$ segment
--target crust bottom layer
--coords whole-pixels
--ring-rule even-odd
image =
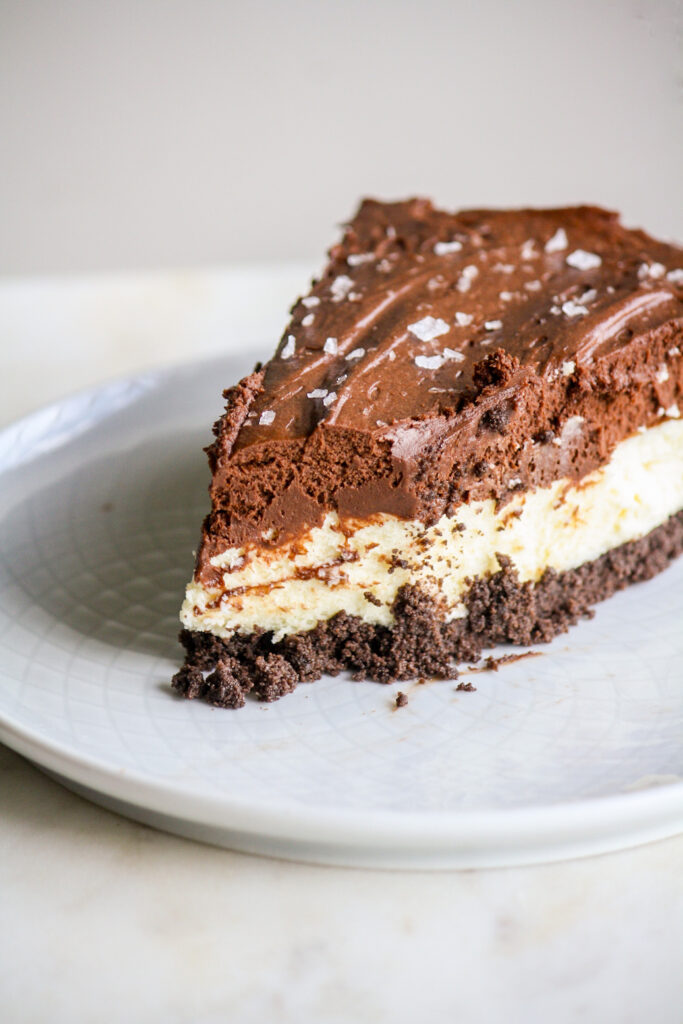
[[[538,582],[521,582],[509,557],[498,555],[501,571],[473,580],[464,598],[468,616],[447,622],[436,600],[416,586],[406,585],[398,592],[392,608],[393,626],[374,624],[342,612],[304,632],[291,634],[274,643],[271,632],[257,631],[225,640],[210,633],[183,629],[179,637],[186,651],[185,666],[173,677],[173,687],[186,698],[200,698],[219,707],[240,707],[248,694],[265,701],[274,701],[302,683],[349,669],[355,679],[369,678],[384,683],[420,676],[455,678],[458,662],[476,660],[484,650],[502,643],[525,645],[547,642],[592,613],[592,606],[631,584],[647,580],[665,569],[683,550],[683,510],[640,539],[628,542],[581,566],[561,573],[549,568]]]

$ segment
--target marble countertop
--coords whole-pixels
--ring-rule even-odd
[[[430,1021],[509,1022],[585,1021],[673,1024],[681,1020],[680,950],[683,946],[683,836],[612,855],[545,866],[485,871],[410,873],[319,868],[237,854],[159,833],[84,802],[6,748],[0,748],[0,999],[7,1021],[252,1022]],[[0,330],[4,361],[0,425],[72,391],[147,367],[220,352],[228,332],[249,346],[276,336],[292,295],[305,285],[308,266],[264,267],[260,284],[240,269],[56,280],[14,280],[0,285]],[[56,327],[77,310],[80,327],[68,344],[55,345]],[[23,312],[41,301],[40,330]]]

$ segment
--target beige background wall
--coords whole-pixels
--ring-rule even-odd
[[[333,224],[347,216],[362,193],[393,197],[418,192],[432,195],[445,205],[542,204],[592,200],[623,209],[628,219],[667,236],[683,236],[682,4],[673,0],[549,0],[421,0],[219,2],[215,0],[65,0],[0,0],[0,273],[59,272],[293,257],[316,258],[331,239]]]

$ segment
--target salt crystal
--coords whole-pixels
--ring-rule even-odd
[[[346,360],[358,359],[365,355],[365,348],[359,347],[350,352],[346,357]]]
[[[368,262],[372,262],[376,258],[374,253],[370,252],[371,253],[351,254],[347,256],[346,261],[349,266],[354,267]]]
[[[268,425],[272,424],[275,418],[275,412],[271,410],[266,410],[261,413],[259,420],[259,425]]]
[[[331,392],[327,394],[323,401],[323,406],[328,407],[336,400],[337,396],[336,392]]]
[[[353,280],[346,275],[338,275],[332,282],[330,286],[330,292],[334,302],[338,302],[344,299],[353,286]]]
[[[650,264],[646,263],[641,263],[637,273],[638,279],[643,280],[647,278],[660,279],[666,274],[666,268],[663,264],[656,262]]]
[[[313,313],[309,313],[301,320],[302,326],[306,327],[311,326],[314,322],[315,317]]]
[[[307,393],[307,397],[311,399],[318,399],[325,398],[328,393],[327,389],[316,388],[311,393]]]
[[[667,366],[663,364],[659,367],[655,377],[656,383],[662,384],[669,380],[669,372]]]
[[[521,248],[521,257],[522,261],[532,261],[536,256],[536,243],[534,239],[528,239],[523,244]]]
[[[414,362],[418,367],[431,370],[438,369],[443,365],[443,357],[440,355],[435,355],[431,356],[419,356],[415,357]]]
[[[456,312],[455,317],[456,323],[460,326],[467,326],[471,324],[473,320],[473,316],[462,312]]]
[[[562,304],[562,311],[566,316],[571,318],[584,315],[588,313],[588,309],[584,306],[571,300],[568,300]]]
[[[320,304],[321,299],[317,296],[309,296],[302,298],[302,304],[307,308],[312,308]]]
[[[473,265],[465,266],[457,282],[457,288],[462,294],[470,289],[472,281],[477,277],[479,272],[477,267]]]
[[[333,337],[328,337],[325,342],[323,347],[325,352],[333,355],[337,354],[338,350],[338,346],[337,339]]]
[[[573,360],[569,360],[562,363],[562,374],[565,376],[571,376],[574,372],[576,368],[576,364]]]
[[[675,284],[683,284],[683,268],[676,268],[668,272],[666,276],[667,280]]]
[[[501,291],[499,294],[500,300],[506,302],[511,301],[514,297],[514,293],[507,291]]]
[[[571,267],[580,270],[585,271],[597,268],[601,265],[602,260],[597,254],[580,249],[575,250],[566,257],[566,263]]]
[[[484,325],[485,329],[492,331],[501,329],[503,325],[502,321],[498,320],[485,321]]]
[[[564,250],[568,245],[568,239],[565,231],[561,226],[548,241],[545,246],[545,252],[549,254]]]
[[[533,280],[525,283],[524,286],[528,291],[539,291],[542,286],[541,282],[538,280]]]
[[[459,362],[464,361],[465,357],[462,352],[445,347],[443,351],[443,354],[447,359],[452,360]]]
[[[292,335],[288,335],[286,343],[282,350],[281,355],[282,359],[289,359],[295,353],[296,347],[295,337]]]
[[[427,316],[416,322],[408,325],[408,331],[421,341],[426,342],[430,341],[450,331],[450,327],[444,320]]]
[[[437,242],[434,247],[434,253],[438,256],[446,255],[460,251],[462,248],[462,243],[456,240],[449,242]]]

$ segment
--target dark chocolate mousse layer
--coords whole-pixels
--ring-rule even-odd
[[[683,250],[622,227],[615,214],[593,207],[546,210],[443,212],[422,199],[390,204],[364,201],[309,295],[297,302],[274,359],[226,393],[227,407],[210,450],[212,506],[198,559],[199,579],[211,580],[210,558],[227,547],[250,542],[275,544],[321,522],[327,511],[362,518],[382,511],[431,523],[463,502],[488,498],[504,501],[513,493],[566,477],[576,480],[605,462],[620,440],[683,409]]]

